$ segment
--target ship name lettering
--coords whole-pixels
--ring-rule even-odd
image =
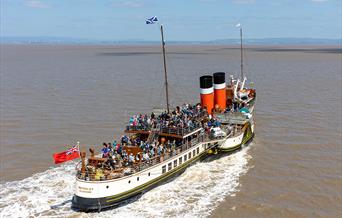
[[[90,188],[78,186],[79,189],[85,191],[92,191],[93,189],[94,188]]]

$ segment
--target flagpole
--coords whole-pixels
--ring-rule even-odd
[[[242,37],[242,27],[240,27],[240,53],[241,57],[240,59],[241,75],[241,81],[245,80],[244,79],[243,70],[243,52]]]
[[[160,27],[162,43],[163,58],[164,68],[165,81],[166,97],[167,109],[167,113],[171,112],[169,110],[169,102],[168,87],[167,70],[166,65],[165,48],[164,35],[163,30],[163,26],[161,23]]]
[[[79,154],[81,155],[80,147],[80,143],[81,142],[77,141],[77,145]]]

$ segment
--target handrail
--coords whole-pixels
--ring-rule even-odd
[[[161,133],[171,134],[180,135],[182,136],[187,134],[191,132],[200,128],[198,125],[193,126],[195,127],[182,127],[184,128],[178,127],[161,127],[160,130]]]
[[[80,161],[76,164],[75,169],[78,170],[79,165],[83,162],[81,161]]]
[[[135,126],[127,125],[126,127],[126,131],[149,131],[151,130],[151,126],[143,127],[145,126],[139,126],[141,125]]]

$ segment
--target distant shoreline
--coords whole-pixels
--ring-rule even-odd
[[[244,45],[244,49],[250,52],[293,52],[317,53],[336,54],[342,54],[342,45],[338,44],[332,45],[334,44],[277,44],[279,45],[272,44],[268,44],[252,45],[248,44]],[[0,49],[12,48],[29,47],[33,49],[46,49],[62,48],[64,47],[73,49],[82,48],[87,49],[85,48],[112,49],[129,48],[130,50],[143,49],[147,51],[143,53],[159,53],[160,44],[60,44],[44,43],[28,44],[4,43],[0,45]],[[199,53],[198,49],[204,48],[209,51],[213,49],[226,50],[240,50],[240,46],[235,44],[167,44],[168,51],[169,54],[173,54],[176,50],[181,48],[189,50],[192,54]]]
[[[160,47],[160,43],[150,43],[152,44],[144,43],[120,43],[116,44],[86,43],[20,43],[0,42],[0,46],[70,46],[74,47],[81,46],[79,47],[87,46],[91,47],[92,46],[109,47],[107,46],[116,47]],[[309,48],[315,47],[338,48],[342,48],[342,44],[244,44],[244,48],[248,49],[251,48]],[[176,47],[181,46],[190,47],[195,46],[202,47],[200,46],[207,47],[220,47],[224,46],[228,48],[236,49],[240,49],[240,44],[219,44],[203,43],[199,44],[191,43],[165,43],[169,47]]]
[[[150,47],[156,46],[160,46],[160,42],[159,44],[155,43],[121,43],[114,44],[88,43],[20,43],[4,42],[0,42],[0,45],[10,45],[37,46],[114,46],[118,47],[125,46],[132,47],[136,46],[141,47],[147,46]],[[314,46],[323,47],[323,46],[330,47],[337,47],[342,48],[342,44],[327,44],[329,43],[323,44],[325,43],[319,44],[304,44],[306,43],[301,44],[297,43],[299,44],[244,44],[244,47],[249,47],[247,48],[256,47],[316,47]],[[239,47],[239,45],[237,44],[223,44],[225,43],[220,44],[202,43],[198,44],[194,43],[166,43],[167,46],[222,46],[226,46],[234,48],[235,47]]]
[[[48,45],[134,45],[141,45],[146,46],[159,45],[160,41],[132,40],[102,40],[84,39],[78,38],[56,37],[0,37],[0,44],[18,44],[41,45],[39,44]],[[258,46],[263,45],[268,45],[272,46],[279,45],[327,45],[342,46],[342,39],[301,38],[264,38],[260,39],[244,39],[244,45],[254,45]],[[230,46],[239,45],[240,42],[239,39],[214,39],[216,40],[202,41],[189,41],[175,40],[165,41],[169,45],[228,45]]]

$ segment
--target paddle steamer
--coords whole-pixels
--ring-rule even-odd
[[[125,132],[131,140],[139,138],[145,144],[154,145],[145,150],[141,145],[128,142],[123,147],[123,152],[136,158],[130,162],[122,159],[119,154],[114,154],[115,164],[107,167],[108,158],[94,155],[94,151],[90,148],[90,156],[86,157],[85,152],[81,152],[82,161],[77,165],[76,184],[76,191],[72,201],[72,206],[82,211],[101,210],[122,204],[136,198],[156,186],[180,174],[189,166],[207,155],[222,152],[233,152],[252,140],[254,133],[253,111],[256,97],[255,89],[245,87],[246,78],[241,71],[241,80],[230,77],[226,84],[226,74],[222,72],[217,72],[212,75],[205,75],[200,77],[200,102],[196,105],[185,105],[181,108],[177,107],[170,111],[168,96],[168,89],[163,32],[164,27],[160,26],[162,35],[162,49],[164,56],[164,64],[167,108],[162,114],[154,110],[155,122],[144,125],[135,125],[131,123],[126,127]],[[170,125],[176,120],[183,125]],[[187,125],[182,124],[186,121]],[[162,151],[158,150],[161,146]]]

